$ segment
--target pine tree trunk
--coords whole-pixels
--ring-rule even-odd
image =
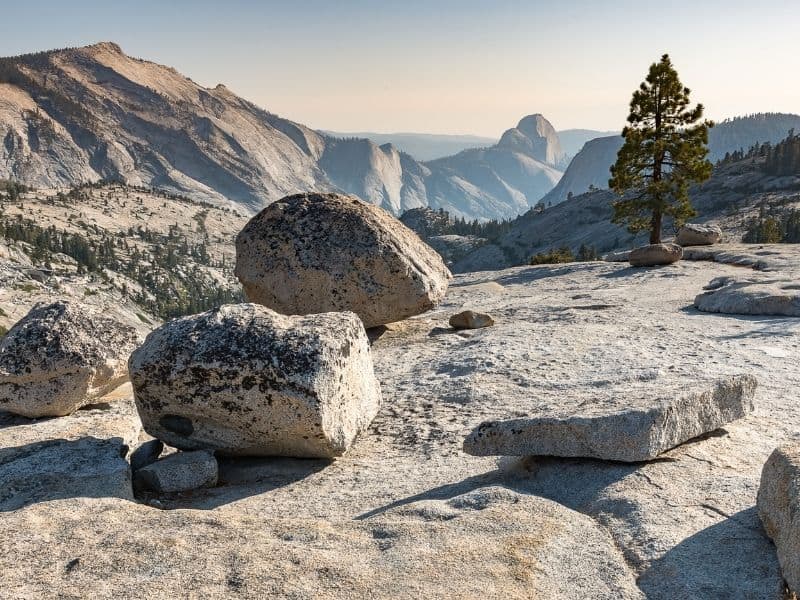
[[[651,224],[650,240],[650,244],[657,244],[661,243],[662,215],[661,210],[657,209],[654,209]]]

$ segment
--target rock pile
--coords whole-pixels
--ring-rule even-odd
[[[210,449],[230,455],[279,455],[301,457],[335,457],[344,453],[359,433],[364,431],[380,408],[381,392],[374,374],[367,336],[359,319],[352,313],[330,313],[288,317],[256,304],[227,305],[205,313],[172,321],[153,331],[130,358],[129,366],[136,402],[145,430],[156,438],[183,450]]]
[[[431,309],[444,298],[451,275],[440,256],[404,225],[383,210],[354,197],[337,194],[304,194],[287,197],[270,205],[253,218],[238,235],[236,241],[237,260],[235,272],[243,286],[248,300],[289,315],[345,311],[354,311],[368,328],[404,319]]]
[[[127,380],[126,361],[140,339],[133,328],[93,311],[87,307],[60,301],[47,305],[36,306],[0,340],[0,409],[31,418],[67,415],[103,396]]]

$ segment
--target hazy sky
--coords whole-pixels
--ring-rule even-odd
[[[442,0],[366,1],[154,1],[0,0],[0,56],[108,40],[118,42],[126,53],[172,66],[206,87],[221,83],[270,111],[317,128],[348,131],[467,133],[496,136],[526,114],[541,112],[559,129],[581,127],[612,130],[623,125],[631,92],[643,78],[650,63],[669,51],[683,80],[713,119],[761,111],[800,112],[800,0],[582,1],[567,2]]]

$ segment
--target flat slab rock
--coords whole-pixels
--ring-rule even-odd
[[[757,500],[758,513],[767,534],[775,544],[783,576],[792,591],[800,593],[800,523],[796,516],[800,510],[800,444],[796,441],[777,448],[771,455],[763,468]]]
[[[161,511],[124,501],[79,499],[35,505],[0,520],[4,551],[0,555],[0,588],[7,597],[29,598],[50,596],[55,589],[62,597],[84,597],[88,589],[105,598],[202,598],[461,598],[589,598],[601,600],[637,600],[643,598],[633,575],[608,534],[589,517],[542,498],[516,493],[501,487],[488,487],[448,499],[412,502],[364,520],[297,518],[290,514],[267,519],[247,511]]]
[[[696,308],[704,312],[731,314],[778,316],[800,317],[800,281],[792,279],[760,278],[747,279],[731,278],[718,278],[705,287],[711,288],[697,296],[694,303]]]
[[[629,462],[646,461],[686,441],[716,429],[751,412],[757,383],[755,377],[745,375],[725,378],[714,383],[685,385],[675,380],[672,390],[656,377],[650,384],[632,386],[628,394],[605,398],[601,391],[595,400],[586,400],[577,405],[569,403],[553,407],[542,414],[526,418],[484,422],[471,432],[464,442],[464,451],[477,456],[498,455],[521,456],[535,455],[594,458]]]

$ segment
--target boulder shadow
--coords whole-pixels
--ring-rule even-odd
[[[181,493],[165,494],[151,494],[145,493],[138,496],[139,501],[168,510],[189,508],[197,510],[212,510],[219,507],[245,498],[262,494],[291,485],[321,471],[333,463],[331,459],[311,459],[276,457],[218,457],[219,478],[217,487],[204,488]]]
[[[24,417],[8,412],[0,410],[0,429],[4,429],[21,425],[28,425],[36,422],[36,420]]]
[[[713,511],[725,517],[723,521],[717,523],[685,539],[649,565],[638,577],[637,584],[647,599],[657,600],[679,598],[783,598],[783,582],[774,546],[763,531],[755,506],[729,516],[709,507]]]
[[[109,497],[133,500],[129,466],[125,458],[128,448],[121,437],[103,439],[88,436],[73,440],[54,439],[13,447],[0,448],[0,512],[14,511],[32,504],[70,498],[102,498]]]
[[[487,486],[501,486],[518,493],[543,497],[557,502],[579,512],[596,498],[604,489],[641,468],[646,463],[625,463],[590,459],[533,456],[529,457],[499,457],[497,469],[453,483],[437,487],[390,503],[359,515],[355,519],[362,520],[377,516],[389,510],[423,500],[446,500]]]

